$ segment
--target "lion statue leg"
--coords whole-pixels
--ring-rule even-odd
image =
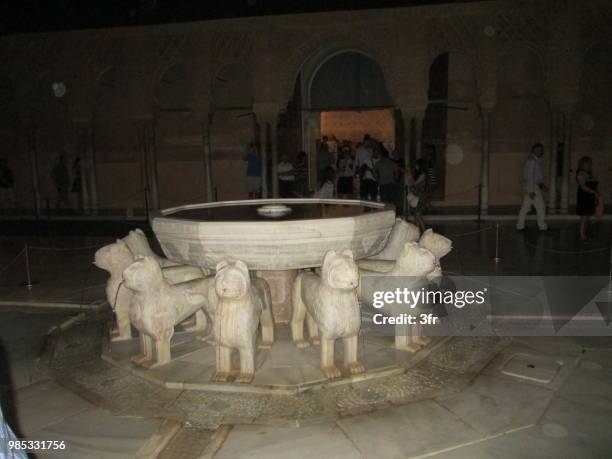
[[[315,320],[311,314],[307,312],[306,315],[306,320],[309,334],[309,338],[312,345],[319,346],[320,342],[318,327]]]
[[[340,371],[334,364],[334,339],[327,339],[323,337],[321,339],[321,368],[325,375],[329,379],[333,379],[338,378],[342,375]]]
[[[235,381],[238,383],[244,383],[248,384],[253,380],[254,376],[254,365],[255,367],[254,358],[254,347],[244,347],[239,349],[240,359],[240,372]]]
[[[421,346],[412,340],[411,332],[408,325],[402,324],[395,324],[395,350],[405,351],[413,353],[421,349]]]
[[[213,377],[213,381],[218,382],[226,382],[229,380],[231,369],[231,348],[221,345],[217,343],[215,346],[216,356],[216,372]]]
[[[162,337],[154,340],[155,354],[155,359],[150,366],[150,368],[158,366],[163,365],[171,361],[171,350],[170,337]]]
[[[358,360],[358,337],[356,334],[355,336],[347,337],[343,339],[344,351],[344,367],[348,370],[350,374],[357,374],[365,372],[365,368]]]
[[[292,294],[292,310],[291,329],[293,341],[297,348],[301,349],[308,347],[310,343],[304,339],[304,322],[306,315],[306,307],[302,299],[301,284],[301,277],[298,275],[293,287]]]
[[[260,316],[261,332],[262,333],[259,348],[264,349],[270,349],[274,341],[274,321],[272,313],[272,302],[270,289],[266,283],[263,289],[262,287],[262,305],[263,309]]]
[[[145,333],[141,332],[139,333],[140,349],[140,353],[132,357],[132,361],[138,365],[144,366],[148,362],[153,360],[153,342],[151,337]]]
[[[422,334],[422,326],[419,324],[413,324],[411,330],[411,334],[412,342],[418,345],[422,346],[426,346],[431,343],[431,338],[427,337]]]
[[[132,338],[130,318],[129,317],[129,302],[126,306],[121,302],[118,301],[115,308],[116,325],[116,329],[111,335],[111,340],[114,341],[127,340]]]

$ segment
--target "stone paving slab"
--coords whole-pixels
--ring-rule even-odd
[[[360,339],[359,358],[366,368],[366,372],[358,375],[346,375],[342,378],[332,381],[327,380],[319,367],[320,362],[320,347],[311,346],[305,349],[297,349],[286,333],[285,339],[277,339],[270,350],[258,349],[256,356],[256,368],[254,380],[248,385],[231,383],[221,384],[211,381],[215,371],[215,346],[208,340],[202,339],[203,332],[178,333],[172,344],[173,362],[153,369],[144,369],[132,363],[131,357],[139,352],[138,339],[105,343],[102,354],[103,360],[136,376],[166,388],[224,392],[270,394],[290,394],[387,377],[404,373],[404,367],[409,365],[410,361],[417,358],[417,354],[394,351],[392,339],[388,339],[385,344],[381,344],[381,340]],[[342,345],[340,341],[336,345],[336,363],[342,368]],[[235,352],[233,358],[233,366],[238,369],[238,356]],[[439,337],[436,342],[443,340]]]
[[[21,434],[28,435],[33,434],[48,425],[55,424],[68,417],[94,409],[96,407],[72,392],[63,388],[53,381],[44,381],[21,389],[15,393],[14,404],[17,412],[18,430]]]
[[[300,459],[339,458],[346,459],[363,457],[350,439],[345,436],[344,432],[333,423],[326,423],[301,427],[277,427],[254,425],[243,425],[234,427],[215,458],[220,459],[251,458],[267,459],[271,458]]]
[[[432,453],[455,445],[475,441],[482,435],[454,414],[434,401],[427,400],[364,415],[339,420],[338,424],[359,450],[364,457],[373,458],[407,458],[428,453]]]
[[[480,375],[472,385],[458,394],[438,401],[443,406],[455,414],[483,435],[488,436],[506,432],[520,428],[535,425],[553,397],[553,392],[546,389],[487,375]]]
[[[530,347],[514,343],[504,349],[493,358],[482,373],[492,376],[502,377],[511,380],[520,380],[525,383],[556,390],[560,388],[564,381],[569,375],[577,364],[582,354],[577,354],[571,351],[566,355],[543,353]],[[529,371],[533,370],[536,376],[542,374],[537,370],[541,362],[544,367],[557,369],[552,376],[544,373],[546,377],[550,376],[552,378],[549,382],[540,380],[536,377],[529,377]],[[523,374],[528,377],[521,377],[518,373],[515,368],[508,367],[508,363],[514,359],[518,359],[526,365],[534,365],[534,369],[524,368]]]
[[[138,452],[156,432],[161,424],[160,420],[131,417],[127,418],[117,417],[100,409],[94,409],[85,411],[44,428],[30,435],[30,438],[41,440],[64,440],[67,446],[65,450],[49,452],[42,457],[76,459],[100,457],[117,459],[124,458],[134,458]]]

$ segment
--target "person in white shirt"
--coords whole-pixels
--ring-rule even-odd
[[[522,205],[519,214],[516,229],[522,232],[525,228],[525,218],[532,206],[535,207],[538,227],[542,231],[547,231],[548,229],[545,219],[546,215],[546,208],[542,192],[544,188],[544,175],[541,157],[542,158],[544,151],[543,144],[537,143],[532,147],[530,156],[527,159],[523,168],[523,183],[524,193]]]
[[[335,197],[335,191],[334,187],[335,181],[335,172],[333,168],[329,167],[325,172],[323,182],[321,187],[313,194],[313,198],[327,199],[331,199]]]
[[[349,146],[344,146],[341,150],[340,157],[338,164],[338,177],[337,192],[340,197],[348,198],[352,198],[353,192],[353,180],[356,173],[355,161],[351,156]]]
[[[378,183],[377,183],[374,170],[375,166],[375,162],[370,135],[365,134],[363,143],[357,147],[355,160],[357,164],[357,169],[360,179],[360,198],[363,200],[367,200],[376,201],[378,192]]]
[[[294,167],[290,160],[288,154],[283,154],[281,160],[277,165],[277,169],[279,182],[279,190],[281,198],[290,198],[294,197],[295,183],[295,172]]]

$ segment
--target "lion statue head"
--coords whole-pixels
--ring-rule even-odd
[[[335,251],[329,251],[325,254],[321,271],[322,282],[332,288],[344,290],[350,290],[354,289],[358,286],[359,278],[358,268],[354,260],[353,253],[349,248],[339,253]]]
[[[242,261],[237,261],[233,262],[225,260],[218,263],[216,267],[215,284],[215,290],[218,296],[222,298],[235,299],[240,299],[247,293],[250,287],[250,278],[247,265]]]
[[[156,260],[152,257],[147,256],[136,260],[123,271],[123,275],[124,285],[128,288],[136,292],[143,292],[149,290],[153,287],[161,285],[164,281],[161,269]]]

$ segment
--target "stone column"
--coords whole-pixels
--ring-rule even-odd
[[[277,165],[278,161],[277,140],[278,120],[279,108],[278,104],[272,103],[254,103],[254,110],[258,121],[269,137],[266,143],[270,145],[270,151],[272,166],[271,170],[272,176],[271,184],[272,188],[272,196],[277,199],[279,195],[278,182],[278,174]],[[265,146],[261,151],[262,171],[262,198],[268,198],[267,175],[267,152]]]
[[[91,120],[80,118],[73,118],[72,121],[74,127],[76,139],[77,151],[80,158],[81,170],[81,201],[80,205],[84,213],[86,214],[90,213],[91,208],[90,201],[90,186],[91,178],[89,174],[89,159],[92,149],[90,143],[92,137],[89,132],[91,127]]]
[[[406,195],[408,188],[413,183],[412,172],[413,161],[420,156],[419,152],[422,146],[422,122],[424,118],[425,106],[415,107],[413,105],[403,104],[399,106],[402,118],[404,134],[404,195],[403,199],[404,211],[407,217],[409,207],[406,202]],[[414,130],[411,128],[415,126]]]
[[[89,121],[86,131],[87,142],[86,143],[88,152],[87,159],[86,168],[88,180],[89,208],[91,213],[95,215],[98,212],[99,206],[97,188],[96,155],[95,144],[95,132],[93,122]]]
[[[206,193],[207,201],[210,202],[214,201],[214,191],[212,173],[212,155],[210,137],[211,127],[213,120],[213,114],[211,113],[200,115],[201,136],[203,149],[203,162],[206,185]]]
[[[321,114],[318,112],[309,112],[306,121],[306,128],[307,132],[305,148],[304,151],[306,151],[308,155],[309,177],[309,190],[316,190],[318,187],[318,180],[316,163],[317,157],[317,147],[316,140],[321,137]]]
[[[561,183],[560,212],[565,214],[568,212],[569,204],[569,191],[571,151],[571,144],[572,138],[571,134],[572,128],[573,112],[573,108],[565,108],[561,114],[563,146],[563,166]]]
[[[34,203],[34,209],[37,216],[41,216],[41,204],[40,187],[38,163],[38,156],[36,136],[36,128],[34,123],[31,119],[24,122],[27,138],[28,151],[32,172],[32,188]]]
[[[144,171],[145,193],[146,204],[149,209],[159,209],[159,199],[157,175],[157,161],[155,151],[155,124],[153,115],[143,115],[134,119],[137,134],[139,151],[142,159]]]
[[[489,202],[489,184],[490,162],[490,130],[491,108],[487,107],[488,108],[481,108],[481,160],[480,183],[480,214],[485,216],[488,212]]]
[[[559,127],[559,113],[555,110],[551,108],[550,118],[551,116],[550,135],[550,147],[549,170],[548,210],[549,213],[556,213],[558,209],[557,208],[557,151]]]
[[[422,146],[423,132],[424,110],[423,112],[419,112],[415,114],[413,118],[414,122],[414,149],[415,147],[414,157],[419,160],[422,156],[423,144]]]

